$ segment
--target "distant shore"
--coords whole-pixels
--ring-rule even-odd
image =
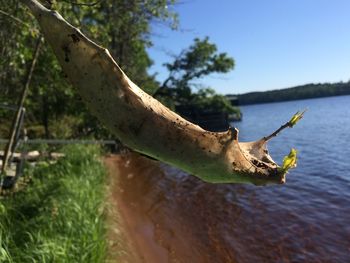
[[[337,96],[350,95],[350,81],[348,82],[329,83],[317,84],[309,84],[283,89],[274,90],[258,92],[251,92],[243,94],[236,95],[238,98],[238,102],[239,106],[253,104],[259,104],[266,103],[287,101],[317,98]]]

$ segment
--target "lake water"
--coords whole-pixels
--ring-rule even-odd
[[[281,255],[294,262],[350,262],[350,96],[336,97],[246,106],[242,107],[244,117],[242,122],[236,125],[240,130],[241,140],[255,140],[261,136],[269,133],[283,123],[298,110],[309,109],[303,119],[293,129],[289,129],[270,142],[269,147],[270,152],[276,161],[281,161],[284,155],[288,154],[290,147],[296,148],[299,153],[298,167],[289,174],[286,185],[281,186],[260,188],[252,187],[245,187],[245,193],[236,197],[238,202],[244,204],[244,209],[254,223],[265,227],[260,229],[261,241],[266,244],[267,248],[272,245],[281,250]],[[253,197],[252,201],[248,200]]]
[[[130,158],[123,174],[133,174],[121,180],[121,186],[125,180],[125,193],[133,193],[130,204],[139,207],[154,224],[154,237],[157,243],[169,251],[169,262],[260,262],[350,262],[350,96],[327,98],[246,106],[242,107],[243,121],[235,124],[240,130],[240,141],[255,140],[269,134],[287,121],[298,110],[309,109],[303,118],[293,129],[288,129],[269,143],[269,149],[273,158],[279,163],[292,147],[297,149],[299,154],[298,167],[290,171],[286,184],[261,187],[250,185],[226,184],[208,184],[175,168],[161,164],[161,170],[137,158]],[[181,249],[174,249],[182,245]]]

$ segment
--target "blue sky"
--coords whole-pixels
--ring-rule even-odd
[[[239,93],[284,88],[309,83],[348,81],[350,77],[350,0],[210,0],[184,0],[174,8],[179,13],[180,31],[172,31],[164,26],[154,26],[152,39],[155,47],[149,49],[150,55],[156,64],[151,68],[151,72],[158,72],[157,80],[166,79],[167,73],[162,64],[173,60],[167,53],[177,54],[192,43],[195,37],[203,38],[208,35],[211,42],[216,44],[220,52],[226,52],[235,59],[235,69],[230,73],[210,76],[200,81],[203,85],[212,87],[220,93]]]

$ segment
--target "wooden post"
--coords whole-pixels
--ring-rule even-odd
[[[34,53],[29,70],[25,79],[25,84],[20,96],[18,103],[17,110],[11,125],[9,140],[5,148],[5,150],[3,158],[3,162],[1,170],[1,175],[4,176],[6,175],[6,169],[10,158],[8,158],[12,155],[13,147],[15,142],[16,132],[18,130],[18,126],[21,118],[23,105],[26,97],[31,80],[35,66],[36,63],[38,58],[40,49],[42,44],[43,37],[41,36],[40,36],[36,43]]]

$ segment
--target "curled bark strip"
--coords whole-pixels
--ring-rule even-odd
[[[91,112],[98,117],[100,121],[124,143],[135,150],[180,168],[208,182],[215,183],[250,183],[262,185],[269,183],[284,183],[286,171],[279,169],[278,165],[271,158],[266,149],[267,140],[263,138],[255,142],[239,143],[238,138],[238,130],[234,128],[224,132],[209,132],[184,119],[144,92],[129,79],[114,60],[106,49],[92,42],[77,29],[64,20],[57,12],[49,10],[44,7],[35,0],[20,0],[26,4],[38,20],[46,40],[52,47],[64,71],[73,85],[87,104]]]

